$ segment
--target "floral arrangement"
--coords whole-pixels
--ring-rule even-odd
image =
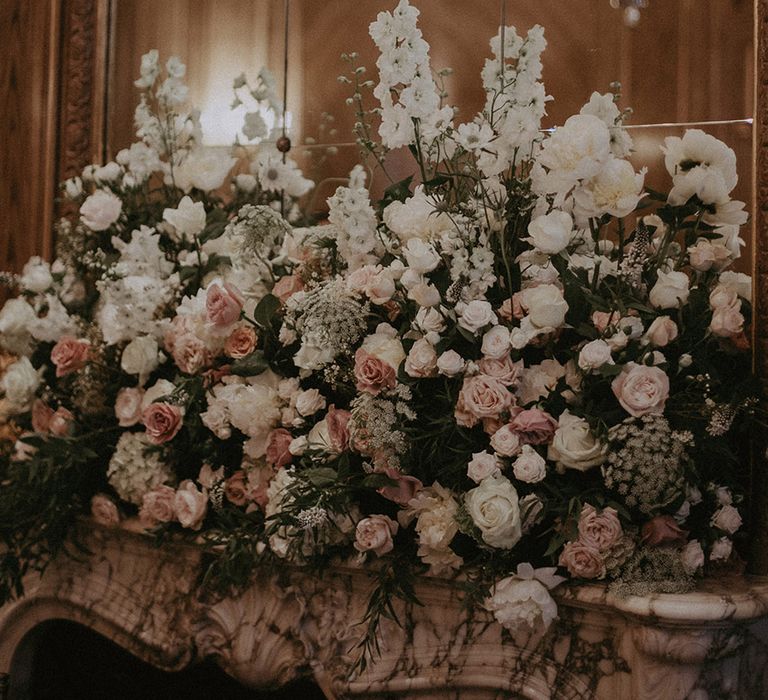
[[[105,166],[91,167],[63,186],[73,214],[59,223],[56,261],[30,260],[19,277],[5,276],[21,292],[0,311],[5,446],[0,497],[0,594],[20,594],[23,574],[42,567],[66,542],[72,522],[87,508],[100,523],[138,527],[158,536],[190,530],[213,554],[204,583],[225,592],[274,567],[365,566],[378,581],[367,619],[371,631],[394,597],[410,599],[416,574],[461,580],[470,605],[485,606],[504,627],[546,629],[558,613],[550,590],[566,579],[612,581],[616,593],[686,590],[696,576],[739,566],[732,539],[741,526],[739,485],[745,482],[737,445],[758,407],[749,354],[750,277],[727,269],[739,257],[745,204],[729,198],[738,178],[733,150],[698,129],[665,140],[662,152],[672,185],[668,195],[648,190],[630,162],[632,143],[615,95],[594,93],[580,112],[549,133],[540,129],[547,101],[540,58],[546,44],[541,26],[521,36],[511,27],[500,28],[482,72],[487,104],[471,122],[458,124],[430,67],[429,47],[417,26],[418,10],[402,0],[393,12],[380,12],[369,31],[379,50],[377,83],[348,55],[358,140],[374,167],[385,170],[387,151],[405,146],[413,155],[418,179],[392,183],[380,202],[371,202],[362,166],[328,199],[328,221],[318,225],[302,217],[297,202],[311,186],[294,164],[268,145],[242,159],[200,146],[198,113],[184,110],[183,65],[171,58],[163,80],[155,51],[142,60],[136,143]],[[276,104],[268,78],[252,88],[243,77],[235,85],[260,103]],[[269,136],[258,110],[245,119],[249,139]]]

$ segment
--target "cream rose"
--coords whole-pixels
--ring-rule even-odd
[[[531,323],[538,328],[550,328],[555,329],[561,327],[565,321],[565,317],[569,307],[563,296],[562,292],[557,286],[550,284],[544,284],[533,287],[528,287],[520,293],[521,304],[527,312]]]
[[[394,545],[392,538],[397,532],[399,528],[398,523],[385,515],[372,515],[359,521],[356,527],[354,548],[360,552],[373,551],[378,557],[392,550]]]
[[[179,485],[174,498],[174,511],[177,519],[183,527],[195,530],[200,530],[207,511],[208,498],[206,493],[200,492],[191,480],[185,480]]]
[[[425,377],[434,376],[437,371],[437,354],[432,345],[427,340],[422,338],[416,341],[410,350],[406,359],[404,368],[406,373],[412,377]]]
[[[478,333],[484,327],[497,323],[497,318],[489,302],[484,300],[473,300],[460,309],[460,317],[458,321],[459,326],[474,334]]]
[[[509,480],[503,476],[485,478],[478,486],[465,494],[465,506],[474,523],[480,530],[483,541],[494,548],[511,549],[520,539],[522,534],[518,496],[517,492]]]
[[[664,272],[659,270],[657,281],[651,290],[649,296],[650,303],[657,308],[677,308],[683,305],[687,302],[690,293],[689,286],[689,279],[685,273],[678,271]]]
[[[615,364],[611,354],[611,348],[604,340],[598,339],[589,342],[581,349],[578,359],[578,364],[581,369],[585,371],[589,371],[598,369],[606,364]]]
[[[651,324],[645,334],[645,338],[653,347],[664,347],[677,338],[678,334],[678,328],[675,322],[668,316],[658,316]]]
[[[637,417],[648,414],[657,413],[662,413],[669,394],[669,379],[665,372],[657,367],[648,367],[631,362],[626,364],[621,374],[614,379],[611,386],[614,394],[624,409],[631,415]]]
[[[478,453],[473,453],[473,457],[468,464],[467,470],[467,474],[470,479],[478,484],[488,477],[500,475],[500,466],[499,461],[496,456],[486,452],[480,452]]]
[[[434,270],[439,264],[441,259],[433,245],[418,238],[411,238],[406,244],[402,250],[408,264],[409,268],[421,274],[425,274]]]
[[[595,436],[586,420],[572,414],[566,409],[560,416],[553,440],[549,447],[548,457],[556,462],[559,468],[571,468],[581,471],[585,471],[601,464],[605,461],[606,447]]]
[[[623,531],[615,509],[607,507],[598,512],[591,504],[584,504],[581,511],[578,524],[579,540],[583,543],[595,549],[602,554],[609,551],[619,542],[623,535]]]
[[[715,309],[713,313],[709,328],[713,335],[724,338],[732,338],[739,335],[743,332],[745,319],[739,310],[735,308],[727,306],[723,306]]]
[[[396,330],[389,324],[383,323],[378,325],[375,333],[365,338],[361,347],[368,354],[388,364],[396,373],[406,355]]]
[[[498,360],[507,355],[510,349],[510,332],[505,326],[497,325],[486,332],[483,336],[481,350],[484,356],[491,359]]]
[[[511,457],[520,453],[521,449],[521,441],[519,436],[512,428],[509,424],[505,424],[493,433],[490,442],[491,446],[496,453],[504,457]]]
[[[597,549],[580,541],[567,542],[562,551],[558,562],[560,566],[564,566],[572,576],[587,579],[605,578],[606,571],[604,559]]]
[[[440,355],[437,361],[437,367],[440,374],[451,377],[455,376],[463,371],[465,366],[465,361],[458,353],[453,350],[448,350]]]
[[[558,254],[567,247],[570,241],[573,228],[573,220],[568,213],[557,210],[548,214],[539,216],[532,220],[528,227],[529,238],[525,239],[541,252],[550,255]]]
[[[683,566],[687,573],[693,575],[704,566],[705,558],[703,550],[698,540],[691,540],[681,549],[681,558]]]
[[[521,452],[513,464],[513,472],[516,478],[521,481],[527,483],[537,483],[543,480],[546,476],[546,462],[536,450],[527,444],[522,446]]]
[[[484,375],[476,375],[465,379],[455,407],[455,416],[458,424],[467,427],[472,427],[483,419],[496,419],[506,410],[510,407],[513,397],[504,385],[495,378]]]

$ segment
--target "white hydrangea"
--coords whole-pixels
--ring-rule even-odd
[[[108,481],[121,499],[136,505],[141,505],[143,496],[160,485],[173,483],[174,477],[172,469],[163,461],[161,453],[155,449],[147,449],[153,447],[144,433],[125,432],[121,436],[109,464],[107,475]]]

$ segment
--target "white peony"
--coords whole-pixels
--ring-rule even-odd
[[[586,420],[572,414],[566,409],[560,416],[558,420],[558,426],[548,452],[548,457],[556,462],[559,468],[569,468],[584,471],[604,463],[606,456],[606,447],[595,436]]]
[[[676,308],[684,305],[687,301],[690,293],[689,286],[689,279],[685,273],[678,271],[665,272],[659,269],[657,282],[651,290],[649,295],[649,299],[652,305],[658,308]]]
[[[174,184],[185,192],[189,192],[193,188],[205,191],[215,190],[223,184],[227,175],[236,163],[236,159],[229,156],[227,151],[213,148],[197,148],[189,153],[180,165],[176,166],[173,172]]]
[[[441,259],[439,255],[432,244],[418,238],[413,238],[408,240],[402,251],[410,268],[420,274],[424,274],[433,271],[439,264]]]
[[[465,506],[474,523],[480,530],[483,541],[492,547],[510,549],[519,541],[522,535],[518,495],[512,483],[505,476],[493,476],[483,480],[479,485],[465,494]]]
[[[178,238],[182,238],[186,237],[193,238],[202,232],[206,224],[206,214],[203,202],[195,202],[188,196],[184,196],[179,203],[176,209],[165,208],[163,212],[163,219],[174,227]]]
[[[120,198],[108,190],[98,189],[86,199],[80,208],[81,221],[89,228],[94,231],[102,231],[107,229],[111,226],[119,219],[122,209],[122,202]]]
[[[19,281],[22,288],[26,290],[40,294],[49,289],[53,283],[50,264],[43,260],[38,256],[32,256],[24,266],[21,277]]]
[[[643,194],[642,190],[646,168],[637,174],[628,161],[612,157],[603,166],[597,174],[575,193],[576,210],[578,214],[577,219],[580,223],[585,223],[588,219],[601,217],[606,214],[621,218],[631,213],[636,207]]]
[[[548,255],[554,255],[564,250],[570,242],[573,228],[573,220],[568,213],[557,210],[548,214],[539,216],[532,220],[528,227],[529,238],[523,239],[530,243],[538,250]]]
[[[36,392],[40,385],[40,377],[28,357],[22,357],[8,367],[0,380],[0,390],[4,393],[6,400],[10,403],[12,411],[16,413],[24,412],[30,408]]]
[[[384,224],[404,243],[412,238],[419,238],[425,240],[436,240],[444,233],[454,231],[455,227],[449,216],[442,212],[438,212],[438,203],[426,194],[420,185],[415,191],[414,195],[404,203],[397,201],[389,204],[383,213]]]

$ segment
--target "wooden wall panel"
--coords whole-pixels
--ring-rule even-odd
[[[58,28],[61,4],[58,0],[1,0],[0,5],[0,35],[2,42],[0,59],[0,270],[18,271],[32,254],[50,255],[52,246],[52,225],[55,170]]]

